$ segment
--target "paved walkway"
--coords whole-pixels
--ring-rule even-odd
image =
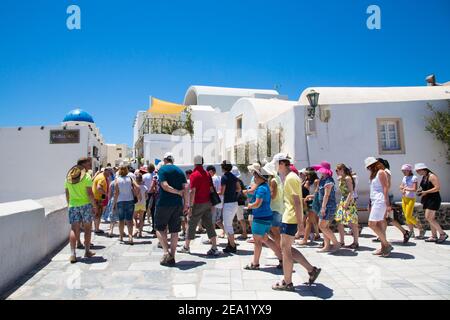
[[[400,232],[389,226],[388,235],[395,248],[390,258],[377,257],[370,254],[379,245],[372,242],[373,236],[371,230],[365,227],[361,241],[361,250],[356,253],[350,250],[343,250],[337,255],[319,254],[316,247],[306,247],[301,250],[313,264],[323,269],[315,285],[310,287],[304,284],[307,279],[307,274],[299,265],[295,265],[294,281],[296,293],[276,292],[271,289],[271,285],[283,275],[275,267],[278,261],[268,249],[264,248],[262,256],[262,271],[247,271],[242,269],[251,259],[253,244],[239,241],[239,253],[231,256],[227,255],[211,258],[205,256],[208,247],[200,242],[205,236],[198,237],[192,244],[192,255],[177,254],[177,267],[160,267],[159,262],[163,250],[158,248],[156,238],[136,239],[134,246],[120,244],[117,238],[110,239],[102,236],[94,236],[93,241],[96,247],[97,257],[71,265],[68,261],[70,249],[68,245],[50,260],[42,264],[18,283],[16,288],[8,294],[7,299],[218,299],[222,300],[235,299],[416,299],[450,299],[450,242],[440,245],[413,240],[406,246],[401,243]],[[221,247],[225,246],[225,240],[221,239]],[[351,243],[351,237],[347,237],[346,242]]]

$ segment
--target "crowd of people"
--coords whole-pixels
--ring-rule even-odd
[[[189,254],[191,245],[198,232],[206,231],[207,238],[202,244],[210,246],[206,254],[213,257],[223,254],[236,254],[238,250],[238,240],[246,240],[254,244],[253,260],[245,266],[245,270],[259,270],[263,245],[268,247],[278,259],[277,269],[283,269],[283,279],[272,286],[273,290],[294,291],[292,280],[293,265],[296,261],[307,271],[310,285],[315,282],[321,271],[317,266],[311,265],[298,248],[323,239],[319,253],[335,253],[343,248],[359,250],[359,237],[362,229],[358,217],[358,177],[351,167],[342,163],[336,165],[334,173],[329,162],[324,161],[318,165],[298,170],[287,154],[279,153],[266,163],[255,163],[247,167],[252,179],[247,187],[243,182],[238,168],[225,159],[221,164],[222,177],[218,175],[215,166],[210,165],[205,168],[203,156],[194,157],[194,169],[184,172],[174,164],[174,156],[168,152],[157,166],[151,164],[134,170],[125,162],[115,169],[109,165],[92,176],[91,159],[83,158],[68,172],[65,184],[66,196],[69,208],[71,263],[77,262],[76,249],[85,250],[85,257],[90,258],[96,254],[91,249],[91,228],[94,221],[94,234],[105,233],[100,227],[102,217],[110,226],[105,236],[114,237],[114,224],[119,223],[119,241],[133,246],[134,239],[143,237],[143,230],[146,217],[151,227],[151,234],[156,235],[163,252],[160,264],[164,266],[176,265],[175,253]],[[436,220],[435,215],[441,203],[439,178],[424,163],[406,164],[399,168],[404,176],[399,188],[402,194],[402,209],[407,228],[403,228],[398,214],[394,214],[391,180],[392,175],[388,161],[381,158],[370,157],[364,160],[370,182],[369,226],[378,237],[373,240],[380,243],[380,247],[372,253],[387,258],[393,249],[386,236],[387,224],[392,223],[402,234],[404,244],[412,238],[442,244],[448,237]],[[431,237],[425,238],[425,229],[413,214],[416,196],[420,197],[431,232]],[[227,238],[226,247],[220,252],[218,248],[218,238]],[[345,245],[346,226],[354,241],[350,244]],[[241,228],[240,237],[235,237],[235,218]],[[84,244],[80,240],[81,227],[84,231]],[[332,230],[337,225],[339,239]],[[422,178],[420,182],[414,171]],[[414,228],[419,231],[416,237]],[[246,239],[251,232],[252,238]],[[183,244],[178,248],[179,240]]]

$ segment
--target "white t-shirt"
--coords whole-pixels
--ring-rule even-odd
[[[130,172],[128,173],[128,177],[131,177],[134,181],[136,178],[136,177],[134,173]]]
[[[145,185],[148,191],[150,190],[153,179],[154,174],[150,173],[145,173],[147,174],[144,174],[142,178],[143,178],[144,185]]]
[[[213,183],[214,187],[216,190],[216,192],[220,192],[221,186],[221,177],[216,175],[215,174],[212,178]],[[219,209],[223,208],[223,196],[220,196],[221,200],[222,200],[221,203],[216,205],[216,206],[214,207]]]
[[[145,205],[146,203],[146,195],[148,191],[148,188],[143,184],[141,185],[139,185],[140,191],[141,200],[136,204]]]
[[[412,176],[404,176],[402,182],[402,184],[408,188],[412,188],[414,183],[416,183],[418,182],[418,178],[414,175],[410,175]],[[404,197],[416,199],[415,198],[415,192],[413,191],[407,191]]]

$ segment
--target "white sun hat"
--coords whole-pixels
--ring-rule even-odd
[[[365,167],[367,168],[377,162],[379,161],[374,157],[369,157],[365,159]]]
[[[415,168],[414,166],[415,171],[426,169],[429,169],[427,165],[424,163],[419,163],[415,164]]]
[[[241,176],[241,174],[237,166],[233,166],[231,172],[236,178],[240,178]]]

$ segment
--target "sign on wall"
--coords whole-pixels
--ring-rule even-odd
[[[80,143],[80,130],[51,130],[50,133],[50,144],[75,144]]]

